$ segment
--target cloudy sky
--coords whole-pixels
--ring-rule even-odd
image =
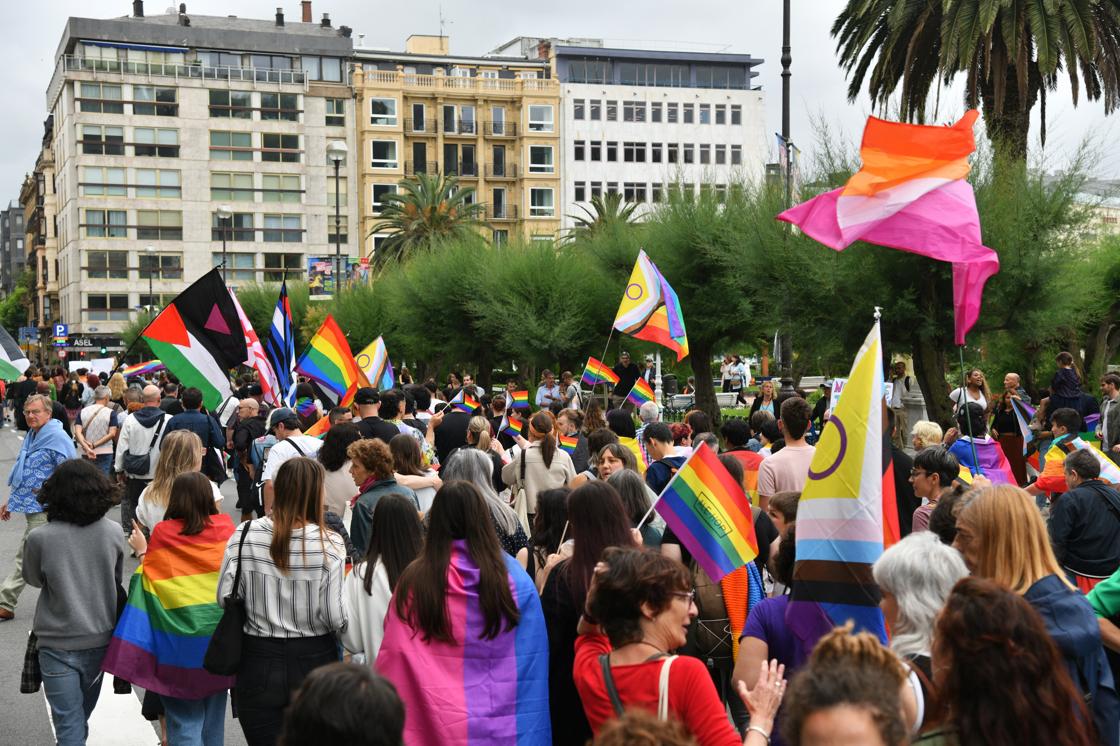
[[[780,82],[781,0],[643,0],[565,0],[556,3],[513,0],[415,0],[400,3],[389,0],[314,0],[314,19],[329,11],[335,25],[347,24],[364,37],[364,45],[400,49],[410,33],[438,33],[441,6],[453,53],[481,54],[518,35],[597,37],[614,46],[748,53],[765,60],[759,81],[766,93],[768,130],[780,129]],[[66,17],[73,15],[106,18],[130,14],[132,0],[41,0],[7,2],[0,61],[7,101],[0,123],[0,199],[16,198],[24,175],[35,164],[45,115],[45,91],[52,74],[55,52]],[[833,130],[856,142],[871,105],[865,96],[855,103],[847,102],[844,75],[838,67],[829,28],[843,0],[793,0],[792,135],[811,154],[812,120],[823,118]],[[1067,85],[1048,99],[1048,139],[1044,156],[1049,168],[1060,168],[1070,152],[1088,137],[1096,140],[1101,154],[1097,166],[1099,177],[1120,178],[1120,149],[1105,146],[1116,140],[1118,114],[1106,117],[1099,101],[1071,106]],[[300,17],[297,0],[188,0],[188,13],[270,18],[281,4],[289,19]],[[962,111],[958,91],[942,91],[938,121],[954,120]],[[146,14],[163,13],[171,3],[167,0],[146,0]],[[1036,108],[1033,136],[1037,145],[1038,115]]]

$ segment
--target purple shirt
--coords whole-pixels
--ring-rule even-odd
[[[795,638],[786,623],[785,616],[789,600],[788,594],[779,597],[763,599],[750,613],[740,638],[751,637],[759,639],[767,643],[768,649],[768,658],[775,658],[781,663],[789,666],[795,661]]]

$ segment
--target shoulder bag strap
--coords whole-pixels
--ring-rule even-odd
[[[1105,503],[1108,509],[1117,520],[1120,521],[1120,511],[1110,498],[1106,495],[1097,490],[1093,490]]]
[[[621,717],[624,713],[624,708],[622,703],[612,675],[609,659],[609,654],[604,654],[599,657],[604,677],[605,686],[615,712],[616,716]]]
[[[674,655],[665,659],[660,672],[659,683],[658,706],[658,719],[662,721],[668,720],[669,714],[669,674],[671,665],[678,656]]]
[[[161,417],[161,418],[154,432],[146,452],[150,453],[160,436],[161,431],[165,422],[169,418],[165,415]]]
[[[240,582],[242,575],[242,562],[243,550],[246,539],[251,527],[252,520],[246,523],[246,524],[239,542],[238,557],[238,562],[235,574],[234,584],[230,597],[237,600],[241,600],[242,596],[240,589]]]
[[[289,444],[296,450],[298,454],[302,457],[306,455],[305,453],[293,439],[288,439]]]

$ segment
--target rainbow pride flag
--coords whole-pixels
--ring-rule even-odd
[[[512,557],[502,554],[508,572],[510,589],[521,618],[515,627],[503,629],[493,640],[484,638],[480,596],[480,570],[471,558],[464,539],[453,541],[447,575],[446,606],[454,644],[425,638],[396,612],[396,604],[391,604],[385,623],[383,640],[376,662],[376,670],[394,684],[406,710],[404,741],[407,746],[425,746],[432,744],[482,746],[486,744],[518,746],[546,746],[552,742],[548,687],[549,653],[546,627],[536,586]]]
[[[519,417],[516,413],[508,412],[503,417],[498,428],[498,432],[515,438],[522,435],[524,426],[524,420]]]
[[[678,361],[689,355],[687,338],[683,316],[677,295],[656,266],[644,251],[640,250],[617,312],[614,324],[615,329],[626,334],[667,347],[676,352]]]
[[[137,685],[163,695],[186,699],[200,699],[232,687],[235,678],[212,675],[203,669],[202,662],[212,634],[223,612],[216,601],[219,572],[228,541],[235,530],[231,516],[220,513],[210,517],[210,523],[201,533],[190,536],[181,535],[182,520],[164,520],[155,526],[141,565],[132,576],[127,602],[102,663],[102,669]]]
[[[658,498],[655,509],[713,580],[718,582],[723,576],[745,565],[759,554],[750,504],[742,488],[719,461],[718,455],[702,442],[677,472]]]
[[[161,371],[166,368],[159,359],[154,359],[149,361],[123,367],[120,372],[126,379],[136,376],[142,376]]]
[[[972,127],[980,114],[970,110],[952,127],[898,123],[869,116],[861,145],[862,168],[843,187],[823,194],[779,214],[778,219],[794,224],[812,238],[839,252],[860,240],[953,264],[955,344],[964,344],[966,334],[979,317],[984,285],[999,269],[998,254],[982,244],[980,224],[973,191],[967,180],[970,168],[967,158],[976,150]]]
[[[581,379],[584,384],[592,387],[601,384],[605,384],[614,385],[618,383],[619,377],[613,370],[602,362],[592,357],[589,357],[583,373]]]
[[[474,412],[480,405],[479,401],[471,394],[467,393],[465,389],[461,389],[452,399],[449,403],[449,405],[460,411],[465,412],[469,414]]]
[[[885,534],[883,511],[884,388],[880,329],[877,321],[857,354],[842,395],[818,441],[798,507],[797,558],[786,622],[794,635],[798,661],[803,660],[822,635],[835,626],[854,621],[858,630],[868,630],[887,642],[885,624],[879,606],[880,594],[870,569],[882,553]]]
[[[331,315],[328,315],[297,362],[296,371],[316,381],[328,396],[340,406],[349,406],[358,388],[369,384],[353,356],[345,336]]]
[[[558,446],[567,453],[572,454],[577,448],[579,440],[578,435],[570,435],[558,434]]]
[[[379,336],[358,354],[355,358],[358,365],[363,371],[372,385],[382,390],[394,388],[395,382],[395,376],[383,337]]]
[[[633,404],[636,407],[640,407],[644,404],[655,400],[655,394],[649,383],[643,378],[639,377],[627,397],[626,401]]]
[[[296,399],[294,407],[296,412],[301,416],[306,417],[310,416],[316,412],[316,400],[312,397],[300,397]]]
[[[510,406],[516,409],[530,409],[529,397],[529,393],[526,389],[519,391],[515,391],[510,393]]]
[[[1076,450],[1090,450],[1100,465],[1100,480],[1115,485],[1120,485],[1120,468],[1093,444],[1080,437],[1067,435],[1055,439],[1046,453],[1044,467],[1036,482],[1038,488],[1050,493],[1061,493],[1069,490],[1064,475],[1064,461],[1066,456]]]
[[[321,438],[328,432],[331,426],[329,420],[329,415],[324,415],[303,433],[305,435]]]

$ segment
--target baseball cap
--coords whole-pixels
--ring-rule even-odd
[[[286,407],[282,407],[273,410],[269,413],[268,426],[268,430],[271,432],[277,424],[291,420],[299,421],[298,415],[291,409]]]
[[[354,403],[360,405],[376,404],[380,403],[380,397],[377,389],[370,387],[361,387],[355,392]]]

